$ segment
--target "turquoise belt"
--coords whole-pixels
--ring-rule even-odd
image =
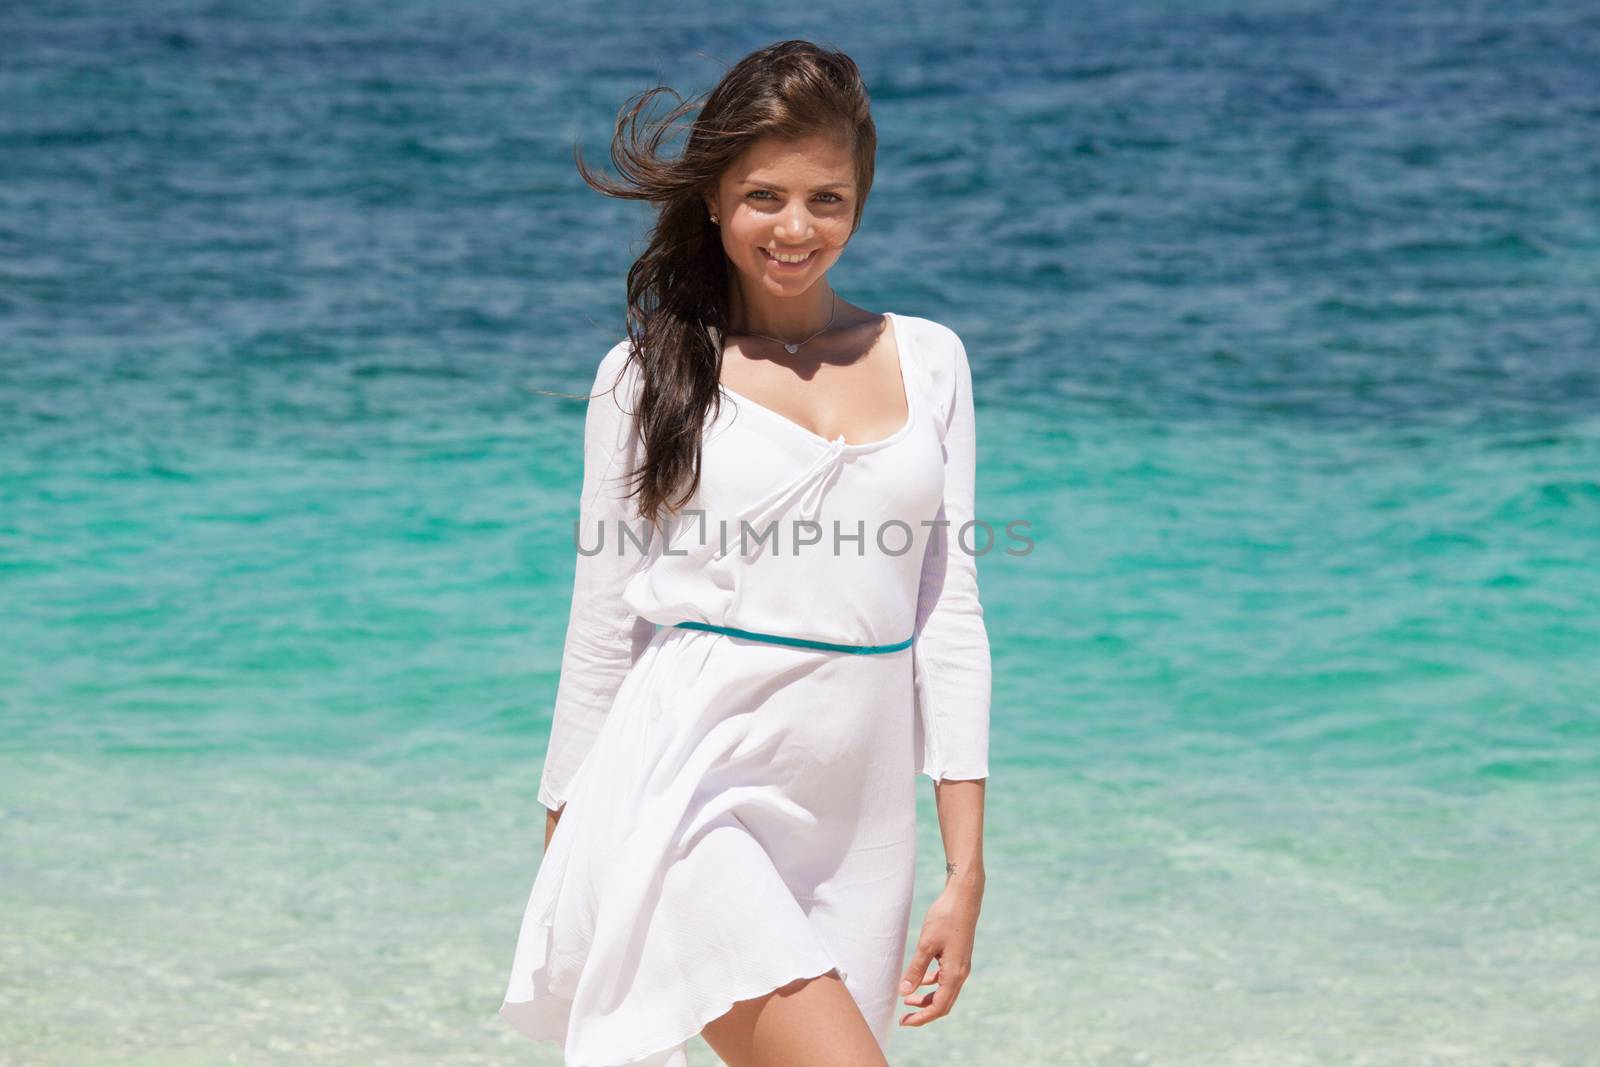
[[[860,654],[876,654],[896,652],[912,646],[915,635],[897,643],[885,645],[856,645],[827,642],[752,631],[691,621],[674,623],[675,627],[726,634],[732,636],[791,646]]]

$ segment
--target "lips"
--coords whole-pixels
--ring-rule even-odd
[[[774,258],[766,248],[758,246],[761,253],[767,261],[780,268],[787,268],[792,269],[807,266],[815,256],[817,250],[813,249],[809,252],[804,260],[798,262],[788,263],[782,262]]]

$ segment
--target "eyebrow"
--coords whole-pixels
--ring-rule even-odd
[[[771,182],[752,179],[746,179],[740,184],[758,186],[779,192],[787,192],[783,187]],[[853,182],[842,181],[829,183],[815,187],[812,191],[828,191],[838,189],[848,189],[853,187]]]

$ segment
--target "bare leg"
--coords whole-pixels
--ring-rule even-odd
[[[822,1063],[834,1067],[889,1067],[872,1031],[835,970],[820,976],[800,979],[760,997],[735,1003],[728,1012],[707,1024],[700,1035],[728,1067],[815,1067]]]

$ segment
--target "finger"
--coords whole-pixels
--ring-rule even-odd
[[[908,1026],[922,1026],[949,1013],[954,1001],[954,992],[937,991],[929,995],[932,1001],[929,1005],[907,1015],[902,1018],[902,1024]]]
[[[902,1016],[901,1025],[919,1026],[947,1014],[953,1005],[960,986],[953,973],[947,975],[941,970],[937,989],[930,994],[931,1002],[921,1010]]]
[[[903,973],[900,988],[902,994],[909,994],[919,985],[928,984],[932,979],[928,974],[933,955],[932,947],[925,947],[919,943],[914,952],[913,957]]]
[[[921,1025],[937,1017],[941,994],[943,987],[942,970],[935,975],[935,979],[939,984],[936,988],[916,998],[921,1003],[913,1003],[912,998],[907,998],[907,1003],[921,1009],[902,1016],[901,1024],[909,1026]]]
[[[900,988],[902,993],[909,993],[918,985],[927,984],[932,955],[931,951],[923,949],[919,946],[915,951],[912,959],[903,972]]]

